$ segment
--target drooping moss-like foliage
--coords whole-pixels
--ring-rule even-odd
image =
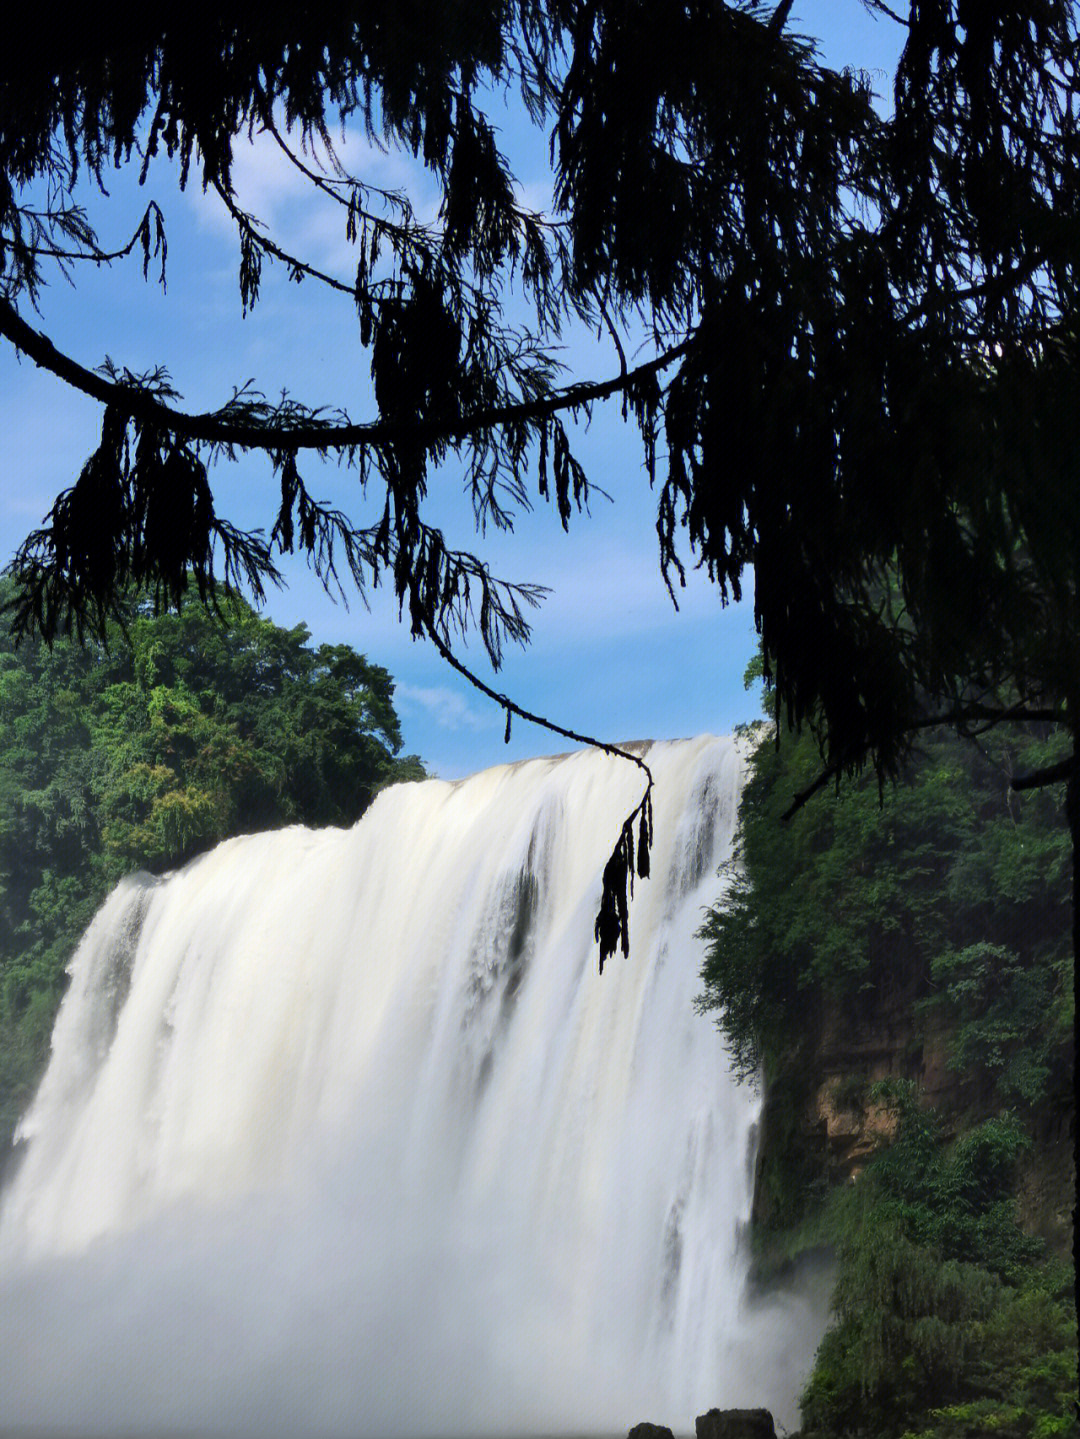
[[[238,586],[259,597],[283,554],[301,549],[327,587],[391,585],[409,627],[506,711],[576,740],[577,732],[496,692],[453,652],[471,629],[497,668],[506,642],[526,642],[538,588],[493,575],[484,529],[511,525],[539,497],[565,525],[588,506],[590,477],[569,424],[613,400],[636,433],[655,498],[660,567],[674,594],[689,564],[703,568],[723,601],[739,597],[752,567],[755,618],[767,671],[788,722],[813,727],[834,773],[897,776],[922,725],[1051,720],[1077,737],[1080,519],[1078,252],[1080,181],[1077,8],[1071,1],[863,0],[895,37],[898,61],[879,98],[855,51],[838,70],[824,65],[791,0],[498,0],[479,5],[363,4],[224,6],[195,24],[159,8],[85,11],[59,26],[28,10],[9,18],[0,61],[0,339],[100,408],[101,441],[14,557],[16,625],[28,632],[101,631],[131,583],[179,605],[192,582],[203,599]],[[36,298],[56,265],[67,277],[135,255],[165,278],[164,196],[198,177],[237,231],[240,312],[257,303],[264,266],[320,287],[358,318],[352,366],[370,374],[373,404],[365,420],[331,410],[324,399],[240,382],[200,413],[184,408],[163,354],[145,371],[62,352],[37,326]],[[233,159],[257,133],[309,194],[336,211],[353,259],[335,271],[268,230],[235,187]],[[618,832],[596,927],[601,959],[627,944],[626,887],[648,865],[648,815],[643,804]],[[349,174],[330,139],[337,126],[413,156],[437,200],[429,225],[368,166]],[[553,161],[553,205],[535,214],[499,142],[514,97]],[[263,456],[262,527],[243,530],[221,513],[212,470],[242,452]],[[455,552],[432,522],[429,491],[442,466],[456,466],[473,503],[478,543]],[[99,239],[113,212],[103,171],[128,166],[156,192],[133,233]],[[561,377],[564,326],[581,322],[611,339],[612,352]],[[333,455],[357,481],[340,511],[316,500],[312,465]],[[1080,848],[1080,773],[1072,756],[1059,772],[1072,778],[1073,848]],[[280,320],[309,331],[303,308]]]

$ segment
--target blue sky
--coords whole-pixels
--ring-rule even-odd
[[[634,434],[610,407],[578,436],[578,452],[592,480],[610,494],[572,521],[567,535],[544,502],[518,517],[514,532],[477,540],[459,478],[450,470],[434,478],[428,516],[459,549],[479,546],[502,577],[547,585],[552,592],[534,618],[530,648],[509,651],[496,678],[475,645],[459,652],[485,678],[523,705],[573,729],[609,740],[723,733],[758,714],[757,695],[744,691],[742,675],[755,647],[751,599],[725,608],[703,577],[691,571],[676,613],[658,570],[654,508]],[[269,396],[285,388],[305,402],[344,406],[355,420],[372,416],[366,366],[347,299],[288,282],[279,266],[265,272],[262,298],[252,314],[242,319],[236,276],[237,245],[230,221],[197,186],[178,192],[174,167],[162,161],[141,191],[125,171],[109,173],[109,201],[88,193],[85,201],[105,245],[126,240],[151,196],[162,205],[169,241],[168,292],[143,282],[137,261],[79,274],[75,291],[57,276],[43,295],[37,325],[84,364],[95,366],[107,356],[135,371],[165,363],[188,409],[214,408],[249,377]],[[503,745],[504,715],[450,670],[427,644],[412,641],[385,593],[333,605],[304,565],[286,561],[287,589],[270,594],[266,612],[279,624],[307,623],[315,641],[347,642],[393,673],[406,750],[420,753],[433,772],[450,779],[494,763],[567,748],[565,741],[517,721],[509,745]],[[6,560],[76,475],[100,436],[100,409],[4,347],[0,353],[0,555]],[[351,267],[339,214],[323,211],[265,143],[240,154],[235,176],[240,201],[288,246],[347,277]],[[796,0],[790,28],[818,37],[827,63],[870,69],[877,90],[887,92],[901,33],[895,23],[870,17],[859,0]],[[276,488],[267,463],[254,457],[212,472],[218,511],[237,523],[270,525]],[[380,185],[407,187],[421,213],[435,201],[422,173],[398,154],[383,155],[351,136],[342,152],[358,173]],[[502,140],[532,205],[541,206],[550,191],[545,145],[522,118],[508,114]],[[300,469],[313,492],[360,515],[356,483],[347,472],[311,461]],[[580,333],[568,337],[563,358],[575,378],[603,377],[615,364],[610,347]]]

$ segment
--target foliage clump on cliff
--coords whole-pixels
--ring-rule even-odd
[[[946,1144],[939,1115],[918,1105],[911,1083],[885,1081],[875,1092],[893,1108],[899,1123],[891,1144],[872,1159],[856,1183],[834,1193],[825,1224],[839,1258],[831,1328],[826,1332],[801,1402],[805,1433],[826,1436],[866,1433],[910,1439],[961,1439],[980,1434],[1039,1439],[1075,1434],[1076,1330],[1072,1272],[1063,1262],[1047,1262],[1043,1243],[1018,1227],[1012,1184],[1016,1162],[1028,1140],[1013,1116],[990,1117]]]
[[[124,625],[111,628],[108,646],[60,637],[51,648],[27,638],[16,648],[6,630],[0,634],[0,1163],[16,1121],[43,1064],[67,961],[96,908],[117,878],[138,867],[161,871],[184,862],[226,837],[294,822],[343,825],[355,822],[381,786],[424,775],[418,758],[398,756],[402,743],[390,674],[344,645],[310,646],[306,627],[279,628],[237,599],[225,605],[220,620],[192,601],[175,613],[155,616],[149,606],[133,600]],[[0,600],[10,597],[11,581],[3,580]]]
[[[828,1244],[838,1259],[832,1318],[802,1400],[806,1432],[952,1439],[984,1433],[1041,1439],[1075,1433],[1076,1327],[1072,1271],[1018,1224],[1017,1171],[1045,1136],[1049,1120],[1071,1112],[1073,1003],[1069,845],[1060,785],[1020,796],[1008,789],[1011,775],[1055,761],[1063,739],[1034,724],[1011,734],[989,733],[973,744],[941,732],[928,733],[900,785],[882,793],[870,778],[816,798],[784,825],[779,816],[818,773],[819,755],[809,736],[757,745],[741,805],[740,851],[726,896],[706,917],[703,1010],[714,1011],[740,1077],[765,1079],[765,1144],[759,1164],[755,1222],[762,1273],[808,1244]],[[852,1182],[837,1186],[814,1109],[823,1081],[844,1062],[855,1111],[870,1103],[884,1116],[882,1145]],[[935,1062],[947,1109],[935,1114],[917,1083]],[[874,1084],[889,1045],[891,1077]]]

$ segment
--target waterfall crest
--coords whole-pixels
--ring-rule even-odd
[[[656,782],[652,878],[635,887],[629,959],[598,978],[592,930],[604,861],[643,780],[627,763],[591,752],[500,767],[461,781],[403,785],[384,792],[351,831],[295,829],[232,840],[164,879],[133,875],[111,894],[75,954],[46,1077],[19,1130],[26,1151],[0,1213],[0,1426],[374,1436],[616,1431],[645,1416],[684,1429],[709,1406],[769,1404],[789,1423],[795,1385],[782,1324],[756,1322],[743,1300],[757,1096],[732,1082],[714,1026],[692,1011],[701,957],[693,936],[732,850],[742,762],[734,741],[703,739],[648,747]]]

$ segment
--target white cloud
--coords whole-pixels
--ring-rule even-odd
[[[522,207],[535,213],[550,215],[553,209],[553,176],[545,176],[540,178],[523,182],[519,181],[515,184],[515,195],[518,202]]]
[[[233,153],[232,180],[237,205],[257,219],[283,248],[319,267],[334,267],[347,282],[355,271],[356,248],[345,238],[345,210],[317,190],[312,182],[287,157],[270,134],[258,133],[248,142],[241,140]],[[419,221],[434,222],[439,202],[437,191],[422,164],[396,149],[381,150],[356,129],[347,129],[343,137],[334,137],[334,151],[344,168],[358,179],[385,190],[405,192]],[[194,186],[187,192],[203,228],[232,236],[236,227],[218,198]],[[307,153],[300,151],[299,136],[285,137],[306,167],[333,180],[335,172],[321,146],[310,147]]]
[[[490,730],[500,723],[498,712],[484,713],[473,708],[463,696],[450,688],[442,686],[422,687],[398,682],[395,687],[394,702],[404,715],[421,709],[437,727],[457,731],[465,730],[476,732]]]

